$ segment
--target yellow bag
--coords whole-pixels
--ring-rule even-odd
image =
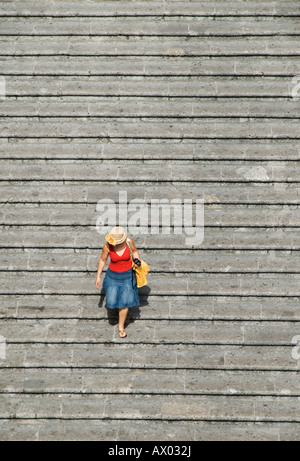
[[[147,279],[146,277],[150,270],[150,269],[147,263],[143,261],[141,261],[141,266],[139,267],[133,267],[134,272],[135,270],[137,280],[137,284],[138,288],[140,288],[148,284]]]
[[[148,265],[145,261],[141,260],[141,266],[139,267],[135,267],[135,265],[133,261],[132,262],[133,270],[135,271],[136,275],[137,283],[137,287],[140,288],[148,284],[146,276],[150,271],[150,269]],[[130,251],[133,260],[133,256],[131,247],[129,239],[127,241]]]

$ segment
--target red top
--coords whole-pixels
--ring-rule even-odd
[[[111,262],[108,268],[115,272],[125,272],[131,269],[132,269],[132,264],[130,251],[128,245],[126,245],[126,247],[122,255],[120,256],[116,253],[113,246],[109,245],[110,254]]]

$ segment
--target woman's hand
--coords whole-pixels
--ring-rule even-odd
[[[99,290],[100,288],[100,281],[102,272],[104,268],[109,255],[109,246],[107,242],[106,242],[103,248],[102,254],[101,257],[99,261],[97,273],[96,282],[96,286]]]
[[[96,281],[96,286],[99,290],[101,286],[101,277],[99,276],[97,276]]]
[[[141,262],[140,259],[136,257],[136,258],[133,259],[133,263],[135,268],[139,268],[141,266]]]

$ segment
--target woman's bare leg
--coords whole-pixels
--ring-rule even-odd
[[[123,333],[120,333],[121,338],[126,336],[125,329],[125,323],[127,316],[128,312],[128,308],[123,308],[125,309],[119,309],[119,331]]]

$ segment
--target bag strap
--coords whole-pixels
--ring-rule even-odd
[[[129,238],[127,238],[127,243],[129,247],[132,261],[133,261],[133,254]]]

